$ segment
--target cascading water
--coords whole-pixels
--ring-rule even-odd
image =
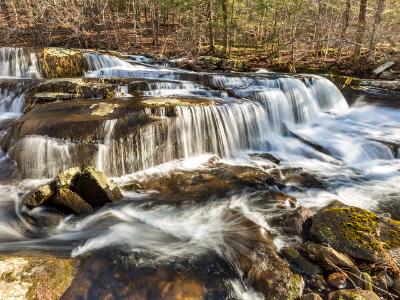
[[[0,48],[0,77],[25,78],[41,78],[41,73],[39,69],[38,60],[36,54],[33,52],[28,52],[22,48]]]
[[[125,202],[108,206],[90,215],[78,218],[58,217],[57,226],[39,226],[31,220],[47,218],[43,210],[21,211],[21,195],[65,169],[79,165],[90,164],[112,176],[117,183],[129,185],[136,178],[150,178],[155,174],[169,174],[177,187],[185,183],[195,184],[209,178],[226,179],[219,172],[219,166],[212,163],[216,154],[222,163],[231,166],[252,166],[263,170],[270,162],[266,162],[261,154],[271,154],[280,160],[280,168],[299,167],[326,180],[327,189],[306,189],[289,186],[283,191],[298,198],[298,204],[313,208],[324,206],[332,199],[338,199],[348,204],[378,210],[385,201],[399,201],[400,197],[396,189],[400,184],[400,113],[398,109],[358,103],[350,108],[341,92],[328,80],[319,76],[293,76],[265,73],[236,75],[195,73],[162,66],[150,65],[148,60],[128,58],[128,62],[106,54],[86,53],[87,77],[112,77],[110,83],[122,79],[117,91],[118,102],[98,101],[88,107],[112,107],[110,117],[101,109],[85,116],[91,120],[88,125],[73,112],[72,122],[78,120],[78,125],[60,132],[79,136],[70,138],[52,137],[53,133],[23,136],[7,151],[18,163],[19,174],[26,179],[18,183],[8,182],[0,185],[4,208],[1,221],[0,248],[5,250],[32,249],[68,251],[77,257],[107,247],[120,247],[125,250],[148,255],[141,262],[145,264],[157,265],[184,259],[190,261],[212,252],[237,267],[234,262],[237,252],[250,242],[253,232],[235,219],[226,216],[227,209],[234,209],[264,229],[273,231],[276,245],[281,246],[287,239],[267,223],[284,205],[269,202],[262,191],[232,189],[227,195],[213,194],[198,199],[191,194],[189,200],[179,193],[173,196],[145,190],[140,193],[124,191]],[[23,55],[9,49],[0,51],[2,65],[14,65],[3,69],[2,75],[18,77],[30,76],[34,59],[21,63]],[[0,113],[20,115],[23,109],[24,92],[13,88],[1,88],[0,93]],[[241,275],[226,280],[233,298],[256,299],[263,296],[252,290]],[[131,82],[145,82],[137,91],[144,96],[139,97],[130,95]],[[73,131],[81,126],[96,133],[85,139]],[[193,176],[188,181],[180,181],[189,171]],[[42,125],[50,119],[45,118],[33,125]],[[154,186],[160,186],[165,183],[159,179]],[[176,197],[187,202],[176,202]],[[5,153],[0,159],[2,165]]]

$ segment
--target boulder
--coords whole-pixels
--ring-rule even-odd
[[[353,289],[349,290],[341,290],[329,293],[328,298],[328,300],[380,300],[380,297],[373,292],[368,290],[360,290]]]
[[[63,188],[59,189],[55,195],[51,200],[50,204],[54,206],[61,211],[67,212],[71,211],[71,213],[80,215],[82,214],[86,214],[90,213],[94,211],[93,207],[84,200],[77,194],[67,188],[63,187]]]
[[[349,268],[355,268],[354,262],[345,254],[339,252],[334,249],[328,245],[316,244],[312,242],[306,242],[301,245],[302,250],[306,255],[307,257],[316,262],[326,270],[329,271],[333,271],[337,268],[334,267]]]
[[[75,275],[75,263],[70,259],[62,258],[58,258],[51,256],[40,256],[21,255],[19,256],[0,256],[0,299],[39,299],[58,300],[70,285]]]
[[[83,170],[76,168],[72,168],[60,173],[50,182],[41,186],[23,197],[22,204],[31,209],[45,205],[56,208],[61,211],[68,214],[87,214],[92,212],[97,208],[109,202],[114,202],[119,200],[123,197],[121,191],[117,185],[109,181],[104,174],[91,167],[87,167]]]
[[[58,48],[44,48],[39,61],[40,66],[46,78],[67,78],[84,76],[85,70],[85,63],[84,58],[82,52],[78,50]]]
[[[386,261],[389,256],[398,263],[398,253],[400,245],[400,222],[388,218],[382,217],[363,209],[355,207],[345,207],[343,208],[328,208],[320,211],[314,215],[310,232],[311,237],[316,240],[323,243],[327,243],[337,250],[346,253],[352,257],[374,262],[379,262]]]
[[[301,236],[305,236],[307,234],[305,234],[309,229],[309,225],[311,218],[312,215],[310,210],[304,207],[301,206],[290,212],[285,216],[284,217],[282,224],[285,232]]]
[[[101,172],[92,167],[87,167],[81,172],[77,174],[74,178],[73,184],[73,188],[86,202],[95,207],[101,206],[107,203],[116,201],[121,200],[122,194],[120,188],[115,184],[109,181],[105,175]]]

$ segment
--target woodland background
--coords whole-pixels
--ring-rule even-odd
[[[259,66],[282,66],[293,72],[298,68],[335,67],[342,70],[353,69],[364,69],[388,59],[399,60],[400,24],[400,0],[237,0],[0,0],[1,23],[0,30],[0,46],[53,46],[83,48],[95,48],[124,51],[131,53],[145,52],[169,57],[174,56],[196,57],[204,55],[239,58],[251,64]]]

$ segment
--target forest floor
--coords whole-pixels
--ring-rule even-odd
[[[338,75],[365,77],[373,77],[371,71],[378,66],[388,61],[395,61],[395,65],[392,69],[395,73],[396,78],[400,78],[400,48],[392,45],[379,45],[374,63],[368,62],[366,48],[359,60],[355,62],[352,56],[353,48],[344,48],[339,60],[337,56],[337,49],[333,48],[323,49],[317,53],[310,45],[298,43],[295,53],[295,69],[292,63],[292,53],[287,50],[276,51],[272,45],[261,47],[231,47],[229,54],[229,58],[235,59],[244,63],[250,71],[261,68],[278,72],[303,73],[328,73]],[[214,54],[208,53],[206,44],[198,50],[189,52],[181,45],[164,33],[158,39],[158,44],[154,45],[154,39],[149,33],[144,31],[141,35],[136,35],[130,28],[122,28],[116,32],[111,31],[103,32],[99,35],[89,32],[84,38],[75,36],[61,29],[48,33],[37,29],[34,32],[28,29],[15,31],[11,36],[0,29],[0,46],[31,47],[39,47],[48,46],[70,48],[89,48],[120,51],[130,54],[147,54],[162,58],[181,58],[186,57],[192,59],[202,56],[212,56],[223,57],[221,47],[217,46]],[[167,32],[172,30],[168,27]]]

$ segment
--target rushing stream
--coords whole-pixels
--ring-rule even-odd
[[[101,130],[102,138],[95,144],[91,159],[91,163],[122,185],[158,174],[168,174],[177,170],[191,171],[207,169],[209,160],[216,154],[227,165],[252,166],[263,169],[272,163],[261,155],[268,153],[279,159],[281,167],[299,167],[325,181],[326,189],[287,187],[284,192],[297,198],[297,204],[314,209],[325,206],[335,198],[347,204],[391,214],[393,218],[399,219],[400,183],[400,110],[396,108],[369,104],[361,99],[349,107],[348,102],[332,82],[320,76],[293,76],[270,73],[234,74],[197,73],[176,69],[167,64],[159,66],[144,57],[132,57],[127,61],[106,55],[90,53],[85,56],[88,67],[86,78],[118,78],[148,80],[149,84],[143,92],[144,98],[191,97],[201,102],[208,101],[205,105],[177,105],[172,107],[146,108],[142,113],[161,120],[131,132],[122,138],[114,138],[122,121],[115,119],[104,121]],[[18,157],[18,165],[4,151],[0,158],[0,170],[3,174],[0,189],[0,249],[6,251],[24,250],[59,251],[76,257],[111,246],[135,253],[145,253],[149,259],[143,258],[143,264],[167,264],[195,260],[211,252],[235,266],[235,244],[226,240],[246,241],[248,233],[246,229],[224,213],[227,208],[234,208],[273,234],[275,244],[279,247],[292,240],[268,221],[280,211],[274,203],[263,201],[262,193],[249,189],[234,190],[224,195],[210,195],[209,201],[187,201],[177,205],[162,200],[167,196],[149,191],[124,191],[125,201],[105,207],[86,217],[64,217],[41,208],[28,211],[21,206],[22,195],[63,170],[78,165],[81,145],[78,141],[60,139],[43,134],[24,137],[12,151],[12,157]],[[27,54],[19,49],[1,48],[0,53],[0,75],[3,81],[13,80],[19,83],[0,88],[0,140],[7,136],[8,124],[22,116],[25,98],[23,80],[42,77],[34,52]],[[260,296],[250,289],[246,283],[238,277],[228,279],[231,292],[241,299],[254,299]],[[120,84],[117,94],[125,101],[130,101],[128,86]],[[23,179],[6,179],[12,168],[18,168]]]

